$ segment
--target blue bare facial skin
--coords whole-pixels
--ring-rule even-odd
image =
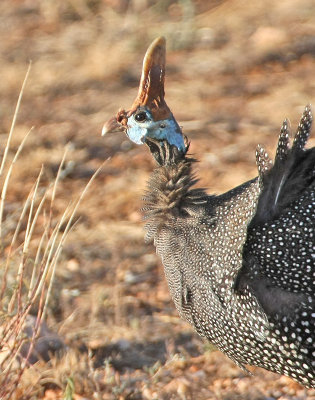
[[[164,120],[154,121],[153,117],[149,110],[145,107],[141,107],[133,114],[128,119],[126,133],[130,140],[137,144],[144,144],[146,136],[157,140],[166,140],[170,144],[176,146],[180,151],[184,151],[185,149],[184,139],[179,126],[173,116],[171,114],[170,118]]]

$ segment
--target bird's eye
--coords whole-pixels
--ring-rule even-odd
[[[145,112],[144,111],[140,111],[142,112],[137,112],[139,113],[135,114],[135,117],[134,117],[137,122],[144,122],[147,118],[147,116]]]

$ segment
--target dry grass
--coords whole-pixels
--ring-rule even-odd
[[[84,196],[100,169],[95,172],[77,200],[70,202],[61,216],[55,217],[54,205],[58,189],[58,184],[64,173],[64,167],[67,154],[67,147],[61,161],[54,181],[47,186],[42,184],[43,166],[40,172],[24,202],[15,206],[14,212],[7,207],[7,194],[10,189],[10,180],[12,172],[18,162],[19,156],[32,129],[24,137],[12,158],[8,156],[16,122],[25,86],[30,70],[31,64],[26,74],[20,93],[5,147],[3,152],[0,170],[1,188],[0,210],[1,272],[1,289],[0,293],[1,315],[0,364],[1,373],[0,380],[0,399],[12,399],[19,390],[23,375],[31,365],[30,359],[35,349],[41,327],[46,315],[58,262],[67,237],[75,224],[76,212]],[[30,335],[26,333],[27,320],[31,313],[36,315]],[[26,354],[21,351],[28,342]]]

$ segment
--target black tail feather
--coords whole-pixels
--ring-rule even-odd
[[[305,109],[299,124],[298,127],[297,132],[294,139],[292,150],[302,150],[305,146],[310,135],[313,118],[311,109],[310,105],[306,105]]]
[[[251,222],[251,226],[269,221],[273,219],[278,215],[286,210],[292,203],[302,195],[304,190],[315,184],[315,147],[308,149],[304,148],[310,135],[312,122],[312,114],[310,106],[307,106],[304,111],[291,147],[290,146],[290,128],[289,121],[285,120],[281,128],[274,166],[271,169],[268,164],[269,158],[267,153],[262,154],[265,150],[260,150],[260,157],[258,162],[260,177],[262,184],[262,191],[259,198],[256,214]]]
[[[281,127],[280,132],[278,143],[275,160],[279,162],[284,161],[287,157],[289,152],[290,146],[290,142],[291,132],[290,123],[288,119],[285,119]]]

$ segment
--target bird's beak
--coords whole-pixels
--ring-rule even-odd
[[[153,41],[147,50],[144,58],[141,78],[138,93],[129,111],[126,112],[122,110],[118,112],[117,116],[112,118],[105,123],[102,132],[102,136],[110,132],[126,130],[128,117],[132,115],[139,107],[146,107],[151,113],[155,121],[163,120],[169,118],[172,114],[165,101],[164,85],[165,75],[166,51],[166,41],[164,37],[159,37]]]
[[[123,110],[119,110],[116,116],[115,116],[111,118],[103,125],[102,132],[102,136],[105,136],[106,134],[120,131],[124,131],[126,130],[127,118],[126,114],[128,114]]]
[[[104,136],[108,133],[114,132],[120,130],[120,124],[118,124],[117,119],[116,117],[113,117],[107,121],[103,126],[101,135]]]

